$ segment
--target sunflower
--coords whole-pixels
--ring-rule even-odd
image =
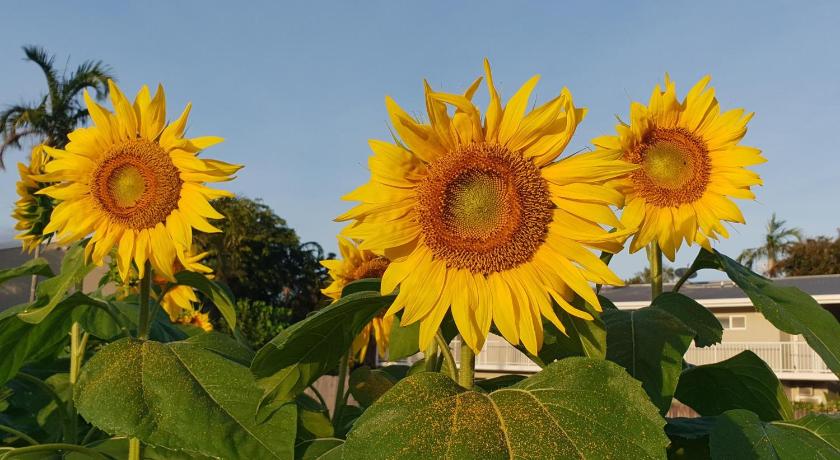
[[[618,124],[616,136],[605,136],[593,140],[600,154],[621,153],[624,160],[641,166],[618,183],[626,195],[626,205],[621,218],[623,226],[640,228],[630,245],[630,251],[635,252],[655,240],[668,259],[672,260],[684,240],[688,246],[696,243],[711,251],[710,239],[729,236],[723,221],[744,223],[743,215],[730,198],[755,199],[751,186],[763,184],[760,176],[745,167],[766,162],[759,149],[738,144],[747,132],[747,124],[753,114],[740,109],[722,112],[712,88],[707,88],[711,77],[704,77],[690,90],[682,103],[677,100],[675,85],[666,74],[664,92],[658,84],[654,89],[647,107],[637,102],[631,105],[630,124]]]
[[[600,225],[621,227],[610,206],[622,206],[624,198],[609,182],[637,167],[620,160],[620,152],[583,153],[558,160],[586,111],[573,105],[571,94],[565,89],[555,98],[525,114],[538,76],[525,83],[503,107],[493,82],[489,63],[484,64],[490,100],[484,119],[471,100],[482,79],[476,80],[463,95],[435,92],[425,83],[425,97],[429,123],[414,120],[389,97],[385,103],[399,139],[396,144],[373,140],[370,144],[374,154],[370,159],[371,181],[344,197],[361,203],[337,219],[354,221],[342,231],[346,237],[362,241],[359,247],[392,260],[382,278],[382,293],[401,288],[387,315],[404,309],[402,324],[420,323],[420,346],[425,349],[430,343],[449,309],[465,342],[477,353],[482,347],[492,323],[513,344],[521,343],[534,354],[542,346],[542,316],[563,330],[551,300],[573,315],[592,320],[592,316],[571,306],[569,301],[575,292],[597,309],[601,307],[589,282],[621,285],[621,281],[589,248],[618,252],[627,230],[610,233]]]
[[[160,305],[169,316],[170,320],[175,322],[187,312],[191,312],[195,311],[195,305],[199,300],[193,288],[189,286],[181,285],[175,285],[166,289],[160,301]],[[201,273],[208,275],[213,271],[209,268],[199,262],[208,254],[206,252],[193,256],[187,253],[186,263],[182,264],[178,259],[175,262],[171,272],[176,273],[185,270]],[[168,279],[155,275],[154,282],[162,287],[168,283]]]
[[[86,255],[99,265],[116,244],[119,273],[126,274],[132,262],[136,264],[140,277],[144,277],[146,261],[150,262],[155,272],[174,282],[173,268],[176,258],[186,267],[193,229],[205,232],[219,232],[217,228],[208,223],[207,218],[218,219],[224,217],[213,209],[208,200],[231,196],[229,192],[208,188],[202,183],[228,181],[241,166],[197,157],[198,152],[223,140],[217,137],[202,137],[187,139],[183,137],[191,104],[187,106],[178,119],[167,125],[164,90],[160,86],[153,98],[145,85],[132,104],[113,82],[108,82],[115,112],[111,113],[96,103],[86,92],[84,98],[95,126],[75,130],[69,136],[70,141],[64,150],[45,147],[53,160],[48,163],[43,179],[59,183],[39,192],[62,201],[55,209],[45,232],[57,232],[57,242],[64,244],[92,235],[86,247]]]
[[[21,231],[15,238],[22,241],[23,249],[28,252],[32,251],[42,243],[49,240],[51,234],[43,232],[49,221],[53,206],[53,201],[50,197],[36,194],[48,185],[38,179],[44,172],[44,167],[49,159],[42,145],[37,145],[32,149],[29,165],[18,163],[18,168],[21,180],[17,182],[17,192],[20,197],[16,203],[12,216],[16,221],[15,230]]]
[[[191,325],[202,329],[206,332],[210,332],[213,331],[213,326],[209,319],[209,315],[198,310],[191,310],[190,312],[180,315],[174,322],[181,324]]]
[[[333,281],[328,287],[322,290],[325,295],[335,300],[340,299],[345,286],[354,281],[367,278],[381,278],[388,266],[388,260],[367,250],[359,250],[355,243],[339,236],[338,243],[343,260],[325,260],[320,263],[329,270],[329,274]],[[393,316],[384,317],[384,314],[379,314],[368,324],[354,340],[352,346],[352,352],[357,361],[362,361],[366,353],[372,332],[378,349],[379,357],[385,359],[393,320]]]

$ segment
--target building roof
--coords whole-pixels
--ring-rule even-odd
[[[684,294],[709,307],[746,306],[752,305],[747,296],[737,285],[727,279],[726,281],[687,283],[681,288],[680,293]],[[840,274],[792,277],[773,279],[777,285],[796,287],[811,295],[821,304],[840,303]],[[650,300],[650,284],[636,284],[623,287],[604,287],[600,293],[620,307],[638,307],[645,306]],[[673,289],[673,284],[666,284],[663,290],[667,291]]]

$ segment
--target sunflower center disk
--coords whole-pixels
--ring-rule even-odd
[[[708,151],[702,140],[685,129],[679,128],[667,129],[655,128],[645,138],[643,142],[625,156],[626,160],[643,166],[632,174],[631,177],[640,195],[652,204],[663,207],[671,207],[693,202],[701,198],[709,182],[711,165]]]
[[[172,162],[168,154],[156,143],[143,139],[137,139],[116,145],[105,155],[104,159],[93,173],[91,183],[91,193],[102,208],[115,221],[129,228],[136,229],[152,228],[159,223],[165,222],[167,216],[177,207],[182,184],[177,167]]]
[[[426,244],[437,258],[445,260],[449,266],[487,274],[510,269],[528,261],[545,240],[552,217],[553,206],[547,186],[538,168],[529,160],[496,144],[473,144],[443,156],[430,165],[429,175],[418,188],[419,198],[418,214]]]

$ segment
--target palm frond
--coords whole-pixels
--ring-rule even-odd
[[[44,74],[47,82],[49,94],[50,103],[54,104],[59,100],[61,91],[59,79],[54,64],[54,56],[48,54],[44,48],[38,46],[29,45],[22,47],[27,60],[33,62],[40,67]]]
[[[64,85],[64,99],[75,99],[83,89],[92,89],[97,100],[107,97],[109,91],[107,81],[116,79],[110,67],[106,65],[101,61],[85,61],[76,68]]]

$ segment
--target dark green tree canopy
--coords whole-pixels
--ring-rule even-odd
[[[269,305],[292,309],[292,320],[299,320],[322,304],[324,298],[320,291],[327,277],[326,271],[319,263],[326,256],[318,243],[301,243],[295,231],[287,226],[286,222],[261,201],[240,197],[219,199],[213,205],[226,219],[215,222],[221,233],[195,235],[200,250],[210,252],[205,262],[214,270],[217,280],[229,286],[236,298],[263,302]]]
[[[840,231],[834,239],[824,236],[820,236],[791,244],[787,250],[787,256],[779,262],[779,269],[789,276],[799,276],[833,274],[840,274]]]

